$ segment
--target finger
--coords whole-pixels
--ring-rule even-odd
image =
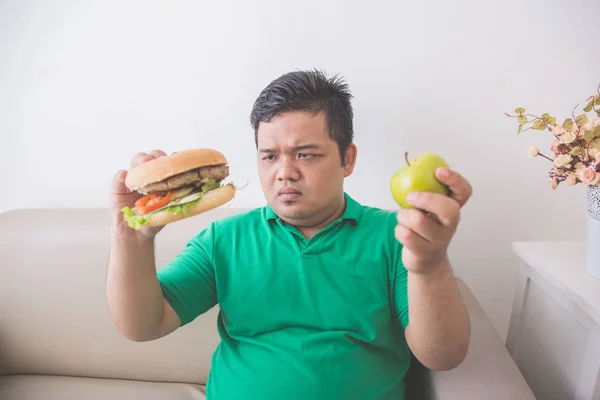
[[[459,173],[450,169],[441,167],[436,170],[436,176],[440,181],[448,186],[450,190],[450,197],[457,201],[461,208],[467,202],[472,195],[473,191],[472,185]]]
[[[410,192],[406,200],[412,205],[418,209],[434,214],[441,225],[449,228],[457,225],[460,213],[460,206],[457,201],[449,197],[440,194],[428,192]]]
[[[411,230],[420,236],[425,240],[431,243],[439,242],[440,238],[441,224],[436,220],[430,216],[426,215],[423,211],[416,209],[402,209],[397,214],[397,220],[399,224]]]
[[[167,155],[164,151],[157,149],[153,150],[148,154],[154,158],[157,158],[167,156]]]
[[[111,190],[112,194],[119,195],[132,193],[125,184],[125,180],[127,175],[127,171],[123,170],[119,170],[114,176],[112,181]]]
[[[405,247],[413,252],[418,254],[422,254],[427,253],[430,249],[430,244],[422,237],[410,229],[402,225],[397,225],[395,228],[395,236],[398,241]]]
[[[130,169],[142,163],[153,159],[153,157],[148,154],[144,152],[139,152],[134,155],[131,161],[130,168]]]

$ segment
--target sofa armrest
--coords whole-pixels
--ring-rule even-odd
[[[492,400],[535,400],[535,396],[517,367],[481,306],[465,283],[459,279],[458,283],[460,291],[469,313],[471,325],[471,339],[470,346],[467,356],[461,365],[451,371],[432,371],[429,381],[432,399],[437,400],[481,399]]]

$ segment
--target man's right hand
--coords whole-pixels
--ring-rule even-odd
[[[129,190],[125,185],[125,181],[128,171],[120,169],[114,177],[111,185],[110,204],[111,226],[113,234],[118,238],[130,238],[153,239],[156,235],[164,226],[156,227],[142,227],[138,230],[130,228],[125,220],[121,210],[125,207],[133,208],[135,203],[142,195],[138,192]],[[154,150],[149,153],[140,152],[134,155],[131,161],[130,169],[137,165],[167,155],[161,150]]]
[[[154,253],[154,237],[163,227],[143,227],[138,230],[130,228],[124,218],[121,210],[125,207],[133,208],[137,199],[143,196],[139,193],[128,189],[125,184],[127,171],[119,171],[113,178],[111,190],[110,205],[112,240],[107,276],[106,293],[111,316],[116,327],[123,336],[131,340],[138,341],[154,340],[169,334],[180,326],[181,321],[175,311],[164,298],[157,277]],[[148,154],[141,152],[132,157],[130,169],[135,166],[166,155],[162,150],[154,150]]]

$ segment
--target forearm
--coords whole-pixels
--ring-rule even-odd
[[[408,297],[410,321],[406,333],[407,341],[415,356],[427,367],[434,370],[445,370],[453,368],[462,362],[467,352],[470,335],[470,327],[467,310],[463,302],[449,264],[445,263],[428,274],[422,274],[408,273]]]
[[[163,310],[163,296],[156,275],[154,252],[154,244],[152,240],[142,241],[136,238],[121,239],[113,237],[111,241],[111,250],[108,268],[107,281],[107,298],[111,314],[115,325],[121,334],[130,339],[138,341],[151,339],[159,329],[161,322]]]

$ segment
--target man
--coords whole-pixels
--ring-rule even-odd
[[[218,329],[222,340],[213,357],[207,389],[208,399],[361,399],[404,399],[404,376],[409,368],[411,351],[422,364],[435,371],[455,368],[464,358],[469,344],[469,321],[447,258],[447,247],[458,225],[460,209],[471,195],[471,185],[457,172],[439,169],[436,176],[451,188],[451,197],[419,192],[409,201],[417,208],[390,212],[361,205],[344,191],[343,180],[352,173],[358,152],[353,140],[351,95],[346,84],[337,77],[329,79],[317,71],[298,71],[281,76],[266,87],[256,100],[251,115],[257,149],[257,167],[267,206],[215,222],[189,241],[188,246],[168,265],[156,273],[153,241],[160,228],[128,229],[118,210],[136,200],[123,184],[127,171],[118,172],[112,186],[112,245],[107,282],[107,296],[114,323],[123,336],[140,342],[164,337],[219,303]],[[132,159],[132,165],[165,155],[159,150],[149,154],[139,153]]]

